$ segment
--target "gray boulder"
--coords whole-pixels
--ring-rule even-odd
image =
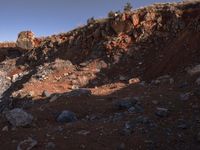
[[[60,115],[58,116],[56,120],[58,121],[56,122],[63,123],[68,123],[77,121],[77,117],[76,117],[75,113],[72,112],[67,110],[63,110],[65,111],[62,111]]]
[[[18,127],[21,126],[23,127],[31,124],[33,119],[33,116],[30,114],[26,112],[22,109],[18,108],[14,108],[16,109],[11,110],[7,112],[6,112],[5,116],[6,118],[9,122],[11,124],[14,126]]]

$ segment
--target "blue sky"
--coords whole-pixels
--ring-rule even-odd
[[[131,2],[134,8],[145,6],[153,3],[160,2],[170,2],[181,1],[179,0],[0,0],[0,20],[1,18],[0,27],[0,41],[16,41],[17,35],[20,31],[28,30],[32,30],[37,36],[44,36],[68,31],[81,25],[86,24],[86,20],[91,17],[100,18],[105,17],[110,10],[116,11],[118,10],[122,10],[126,2]]]

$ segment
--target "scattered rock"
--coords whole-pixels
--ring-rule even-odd
[[[27,96],[29,98],[33,98],[35,96],[35,92],[34,91],[30,91]]]
[[[169,80],[170,78],[170,76],[168,75],[164,75],[159,77],[156,79],[161,81],[164,80]]]
[[[192,94],[188,93],[183,93],[185,94],[180,94],[180,100],[182,101],[186,101],[190,99],[190,95]]]
[[[163,75],[165,76],[161,76],[152,81],[152,84],[159,85],[161,83],[166,83],[173,84],[174,83],[174,79],[172,78],[168,75]]]
[[[6,126],[2,128],[3,133],[4,132],[7,132],[9,130],[8,127],[9,126]]]
[[[196,82],[197,85],[200,85],[200,77],[198,78],[197,78],[195,82]]]
[[[57,100],[60,96],[61,95],[55,94],[57,95],[53,95],[50,99],[49,102],[53,102]]]
[[[156,108],[156,113],[155,114],[159,117],[166,117],[170,114],[169,113],[168,109],[159,107]]]
[[[22,90],[17,90],[19,91],[14,91],[12,94],[13,99],[14,98],[18,98],[23,99],[21,98],[28,97],[29,99],[30,95],[31,94],[33,94],[29,92],[28,94],[27,92]]]
[[[122,135],[131,135],[134,131],[134,130],[137,126],[138,124],[142,124],[146,125],[153,126],[152,120],[151,122],[150,119],[144,116],[140,116],[138,117],[126,122],[124,127],[121,132]]]
[[[116,122],[120,120],[124,117],[124,113],[115,113],[114,115],[110,116],[110,118],[112,122]]]
[[[126,135],[127,136],[131,135],[134,131],[135,126],[136,126],[135,122],[129,122],[131,121],[127,122],[126,122],[124,127],[121,132],[122,135]]]
[[[82,88],[74,90],[69,93],[67,93],[67,96],[71,96],[69,97],[74,96],[90,96],[92,93],[90,89]]]
[[[149,124],[151,122],[149,118],[145,116],[141,116],[137,117],[134,121],[137,123],[142,124]]]
[[[91,114],[93,115],[88,115],[86,116],[86,120],[93,121],[100,120],[101,117],[99,115]]]
[[[128,97],[129,98],[124,98],[114,103],[114,105],[117,109],[121,110],[125,109],[129,109],[134,106],[135,106],[135,105],[137,102],[138,101],[132,98]]]
[[[90,131],[84,130],[80,130],[82,131],[77,132],[77,134],[86,136],[86,135],[90,134]]]
[[[200,65],[196,65],[196,66],[187,70],[188,74],[192,76],[196,74],[200,73]]]
[[[135,84],[140,82],[140,79],[138,78],[133,78],[129,80],[129,84]]]
[[[68,123],[77,121],[77,117],[76,117],[75,113],[72,112],[67,110],[64,110],[57,118],[57,120],[56,118],[57,122],[62,123]]]
[[[21,126],[23,127],[31,124],[33,119],[33,116],[30,114],[19,108],[16,108],[12,110],[7,112],[6,113],[5,115],[7,120],[14,126],[18,127]]]
[[[16,74],[12,76],[12,82],[16,82],[19,77],[19,74]]]
[[[79,86],[77,85],[72,85],[71,89],[74,90],[80,89],[79,88]]]
[[[159,80],[152,80],[151,84],[156,85],[158,85],[162,82]]]
[[[46,91],[43,91],[42,96],[47,98],[51,96],[51,95],[48,91],[44,90]]]
[[[89,63],[89,61],[85,61],[87,62],[83,62],[79,64],[81,67],[86,67]]]
[[[48,142],[45,148],[47,150],[54,150],[56,147],[56,145],[52,142]]]
[[[144,112],[144,108],[141,106],[137,104],[133,105],[135,106],[129,108],[128,111],[128,112],[133,113],[143,113]]]
[[[29,137],[29,138],[25,140],[20,142],[17,147],[17,150],[30,150],[34,148],[37,144],[38,142],[35,140]]]
[[[190,127],[189,123],[185,120],[181,119],[179,119],[177,125],[178,128],[183,129],[188,129]]]

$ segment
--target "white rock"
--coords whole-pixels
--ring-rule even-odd
[[[57,100],[59,97],[59,95],[55,95],[51,97],[49,101],[49,102],[53,102]]]
[[[9,126],[6,126],[2,128],[3,133],[4,132],[7,132],[9,130],[8,127]]]
[[[200,65],[196,65],[196,66],[187,70],[188,74],[192,75],[191,76],[196,74],[199,73],[200,73]]]
[[[140,82],[140,79],[138,78],[133,78],[129,80],[129,84],[135,84]]]
[[[74,90],[79,89],[79,86],[77,85],[72,85],[71,89]]]
[[[20,75],[16,74],[12,76],[12,82],[15,82],[19,76]]]

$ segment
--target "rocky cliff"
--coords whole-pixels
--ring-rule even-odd
[[[198,51],[198,44],[200,27],[199,24],[200,10],[199,5],[200,7],[199,1],[190,1],[186,2],[161,4],[155,4],[151,6],[131,11],[126,11],[122,13],[117,12],[114,16],[109,16],[109,18],[94,20],[85,26],[63,34],[50,36],[43,41],[40,46],[34,49],[22,59],[27,62],[34,63],[42,63],[39,61],[49,60],[58,57],[65,59],[69,59],[74,62],[78,63],[95,58],[101,58],[112,63],[118,63],[124,56],[139,61],[144,65],[140,65],[146,73],[142,72],[143,75],[147,73],[153,77],[160,75],[160,73],[170,72],[178,68],[180,64],[189,63],[192,57],[193,51]],[[182,55],[184,58],[179,59],[172,55]],[[173,61],[172,65],[166,66],[169,62],[167,61]],[[152,70],[156,70],[156,72],[152,74]],[[190,48],[190,51],[185,50]],[[157,66],[159,64],[159,69]]]

